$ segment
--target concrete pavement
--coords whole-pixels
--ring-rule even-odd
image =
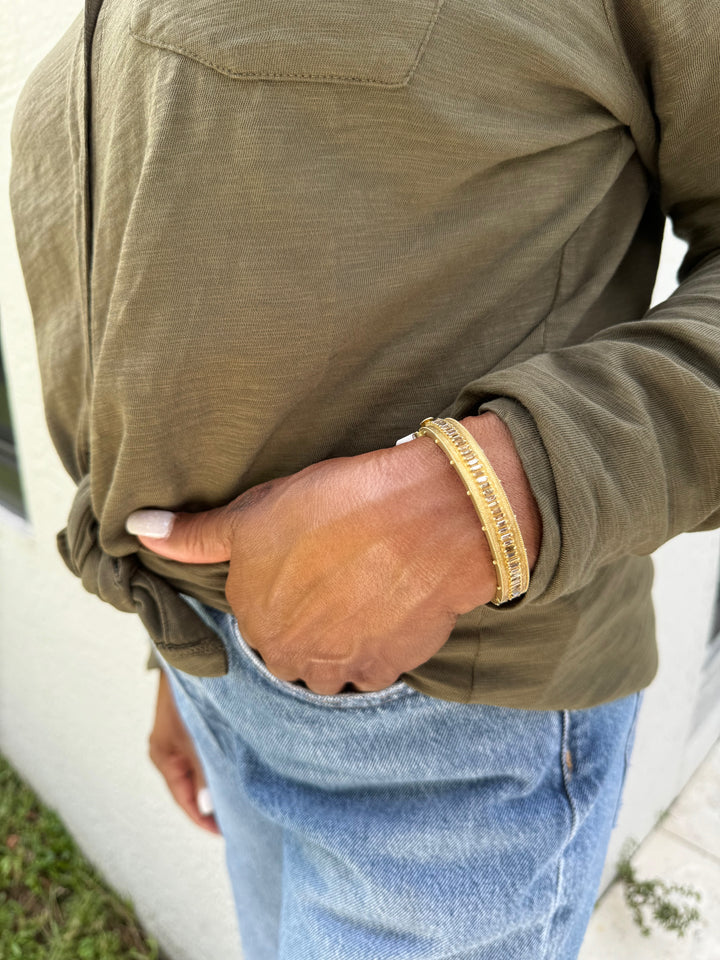
[[[666,882],[694,886],[703,897],[697,905],[701,916],[700,922],[690,927],[682,938],[661,928],[653,921],[649,923],[652,931],[650,937],[643,937],[624,901],[621,885],[617,882],[610,886],[596,907],[578,960],[720,960],[720,741],[715,745],[663,819],[631,858],[638,880],[662,879]]]

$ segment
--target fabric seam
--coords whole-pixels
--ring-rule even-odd
[[[561,748],[560,762],[564,792],[571,812],[571,829],[566,844],[569,844],[574,837],[578,826],[578,816],[577,809],[570,790],[570,775],[564,759],[569,749],[570,723],[570,711],[562,710],[562,725]]]
[[[471,702],[472,694],[475,688],[476,678],[476,672],[479,665],[482,641],[482,637],[479,636],[476,643],[476,649],[470,674],[470,680],[466,696],[462,702],[468,704]]]
[[[556,883],[554,896],[552,906],[546,923],[543,931],[540,960],[546,959],[550,941],[550,932],[557,912],[560,899],[560,894],[564,877],[564,863],[565,845],[559,858],[556,873]]]
[[[547,352],[548,322],[556,307],[558,301],[563,272],[564,260],[567,247],[577,232],[581,228],[578,227],[565,242],[562,246],[560,251],[553,294],[552,299],[543,319],[542,324],[542,338],[541,349],[543,353]]]
[[[563,846],[557,865],[555,891],[552,905],[543,933],[540,960],[546,960],[550,941],[550,933],[558,908],[564,876],[563,870],[565,851],[576,833],[578,820],[576,808],[569,789],[570,774],[565,759],[569,750],[570,711],[564,709],[561,713],[561,721],[560,766],[563,784],[563,791],[568,802],[571,815],[571,827],[570,832]]]
[[[363,85],[393,87],[397,88],[408,85],[412,79],[429,41],[433,29],[445,0],[438,0],[414,59],[406,75],[399,81],[386,81],[377,79],[340,74],[330,74],[236,71],[198,55],[185,47],[153,39],[129,27],[130,35],[139,41],[159,49],[166,49],[180,54],[210,67],[220,73],[232,77],[254,79],[326,80],[342,80]]]
[[[208,651],[211,652],[215,650],[215,645],[206,638],[202,638],[195,640],[183,642],[170,642],[151,639],[154,646],[160,651],[164,650],[171,651],[181,651],[191,650],[195,648],[207,647]]]

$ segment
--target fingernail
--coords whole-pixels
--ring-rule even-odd
[[[209,790],[207,787],[203,787],[198,791],[197,798],[198,809],[202,815],[209,815],[214,812],[214,808]]]
[[[175,519],[175,514],[169,511],[150,509],[133,511],[128,517],[125,524],[126,531],[130,534],[165,540],[171,533]]]

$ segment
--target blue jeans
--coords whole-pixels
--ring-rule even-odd
[[[234,617],[189,600],[223,638],[230,658],[227,676],[199,679],[164,665],[180,713],[196,745],[223,833],[245,960],[570,960],[577,956],[596,897],[610,832],[617,815],[641,694],[586,710],[544,712],[449,702],[424,695],[401,681],[382,691],[324,696],[274,677],[240,635]]]

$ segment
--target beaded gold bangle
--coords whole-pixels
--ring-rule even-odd
[[[412,437],[429,436],[443,449],[462,481],[479,517],[492,554],[498,582],[495,598],[491,602],[495,605],[500,605],[518,597],[527,591],[529,583],[529,566],[525,547],[517,520],[501,484],[480,446],[470,432],[457,421],[450,418],[427,418]]]

